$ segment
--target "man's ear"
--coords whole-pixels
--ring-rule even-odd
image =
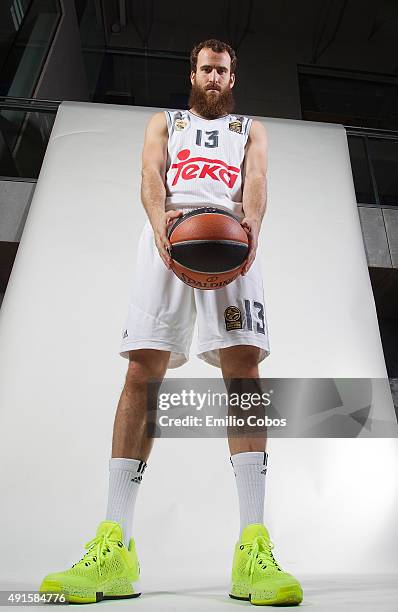
[[[190,78],[191,84],[193,84],[196,73],[192,71],[191,70]]]
[[[230,77],[230,87],[232,88],[234,86],[235,82],[235,75],[233,72]]]

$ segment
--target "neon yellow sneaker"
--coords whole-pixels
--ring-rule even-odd
[[[291,575],[283,571],[274,558],[272,551],[274,545],[270,540],[268,532],[263,524],[251,524],[244,528],[240,540],[236,543],[232,572],[232,585],[230,597],[237,599],[250,601],[253,605],[271,605],[286,604],[293,605],[298,604],[302,601],[303,595],[299,582]]]
[[[44,579],[39,589],[40,593],[64,593],[67,601],[77,603],[91,603],[100,601],[104,599],[112,599],[137,597],[141,594],[138,583],[140,570],[133,538],[130,542],[128,551],[123,542],[123,536],[120,524],[112,521],[102,521],[97,530],[96,537],[89,541],[85,546],[88,551],[83,558],[70,568],[63,572],[48,574]]]

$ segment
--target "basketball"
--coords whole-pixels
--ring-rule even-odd
[[[248,250],[248,238],[246,232],[237,219],[231,213],[214,208],[204,207],[188,212],[178,219],[169,229],[168,236],[171,246],[170,256],[172,260],[171,267],[176,276],[186,284],[195,288],[206,290],[212,290],[224,287],[233,281],[240,275],[246,261]]]

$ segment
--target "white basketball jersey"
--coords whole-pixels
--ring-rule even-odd
[[[244,175],[245,146],[249,135],[252,119],[238,115],[228,115],[212,120],[206,120],[188,111],[165,111],[168,129],[168,154],[166,170],[166,210],[195,208],[199,206],[210,206],[230,211],[239,218],[243,219],[242,198]]]

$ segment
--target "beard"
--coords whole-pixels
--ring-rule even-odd
[[[209,119],[215,119],[232,112],[235,106],[235,101],[231,89],[229,88],[218,93],[211,92],[209,93],[194,83],[192,86],[189,98],[189,107],[195,109],[202,117]]]

